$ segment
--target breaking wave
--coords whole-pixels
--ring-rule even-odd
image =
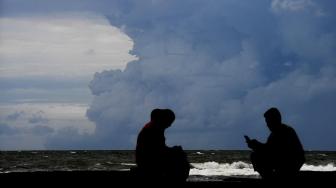
[[[259,176],[259,174],[255,171],[254,170],[252,164],[240,161],[235,162],[231,163],[219,163],[215,162],[211,161],[213,162],[197,163],[192,163],[193,168],[190,171],[190,175],[214,176]],[[304,164],[301,170],[308,171],[336,171],[336,166],[332,163],[330,163],[326,165],[312,165]]]

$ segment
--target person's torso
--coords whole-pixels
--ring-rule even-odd
[[[276,131],[271,133],[268,139],[266,144],[271,154],[276,161],[282,161],[279,165],[284,165],[294,163],[303,163],[305,159],[304,158],[304,151],[300,141],[294,129],[284,124],[283,125],[280,129]]]

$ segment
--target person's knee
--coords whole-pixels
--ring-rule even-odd
[[[259,160],[260,162],[260,157],[258,153],[254,152],[252,152],[250,156],[251,163],[254,164],[260,163]]]

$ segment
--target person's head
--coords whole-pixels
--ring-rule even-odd
[[[280,111],[276,108],[275,109],[274,107],[269,109],[264,113],[264,117],[267,125],[270,130],[270,131],[274,131],[277,127],[281,126],[282,123]]]
[[[160,109],[154,109],[153,111],[152,109],[151,116],[151,121],[155,122],[159,120],[161,115],[161,111],[163,110]]]
[[[151,121],[155,123],[157,125],[164,129],[165,129],[171,126],[175,119],[175,115],[173,111],[169,109],[154,109],[151,113]]]

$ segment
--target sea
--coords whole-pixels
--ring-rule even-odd
[[[101,150],[97,151],[93,150],[83,150],[49,151],[0,151],[0,173],[23,172],[46,171],[109,171],[115,170],[126,171],[135,166],[134,151],[130,150]],[[236,150],[188,150],[187,153],[189,161],[192,165],[189,180],[194,181],[200,181],[204,180],[209,181],[214,181],[229,177],[256,178],[260,178],[259,174],[254,170],[249,160],[250,151]],[[306,151],[306,162],[301,169],[307,171],[336,171],[336,151]]]

